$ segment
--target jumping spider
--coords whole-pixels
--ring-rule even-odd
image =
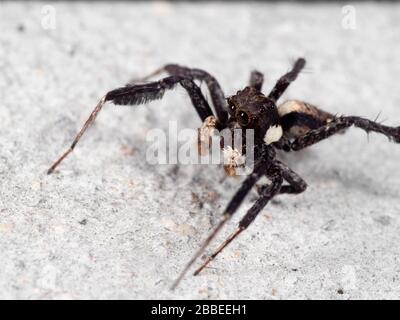
[[[400,127],[390,127],[370,120],[355,116],[336,116],[323,111],[308,103],[296,100],[287,101],[277,106],[278,100],[287,88],[296,78],[305,65],[305,60],[299,57],[291,70],[280,78],[267,96],[262,93],[263,75],[257,71],[252,71],[249,85],[234,95],[226,98],[217,80],[206,71],[184,67],[174,64],[169,64],[136,82],[132,82],[125,86],[108,92],[99,102],[67,151],[53,164],[47,173],[51,174],[60,163],[74,148],[86,130],[93,122],[105,103],[109,101],[117,105],[135,105],[162,98],[166,90],[173,89],[178,83],[186,90],[203,124],[199,132],[203,141],[213,129],[238,128],[254,130],[255,149],[254,154],[254,169],[246,178],[227,206],[219,222],[186,266],[173,285],[175,287],[194,262],[203,252],[211,241],[237,210],[245,197],[262,176],[266,176],[271,182],[258,188],[259,197],[241,220],[236,231],[228,237],[204,263],[195,271],[194,275],[198,274],[236,237],[249,226],[260,212],[274,196],[281,194],[299,194],[306,190],[307,184],[300,176],[276,158],[276,149],[287,151],[296,151],[312,145],[337,133],[342,132],[353,125],[364,130],[368,133],[371,131],[383,134],[396,143],[400,143]],[[213,111],[194,80],[204,81],[208,87],[215,113]],[[166,71],[170,76],[154,82],[145,82],[151,77],[159,74]],[[224,169],[232,176],[235,172],[234,163]],[[230,148],[224,148],[233,154],[241,155],[242,151]]]

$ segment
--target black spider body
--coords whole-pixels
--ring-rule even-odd
[[[257,186],[259,197],[240,221],[237,230],[225,240],[194,274],[196,275],[211,261],[240,233],[247,228],[272,198],[280,194],[297,194],[306,190],[307,184],[300,176],[276,158],[276,149],[282,149],[288,152],[300,150],[353,126],[363,129],[368,133],[375,132],[383,134],[396,143],[400,143],[400,127],[389,127],[373,121],[355,116],[335,116],[308,103],[297,100],[290,100],[278,105],[279,99],[290,83],[295,80],[305,64],[305,60],[300,58],[295,63],[292,69],[278,80],[268,96],[262,93],[263,75],[257,71],[252,71],[249,85],[232,96],[226,98],[217,80],[207,72],[199,69],[192,69],[174,64],[167,65],[141,80],[108,92],[99,102],[67,151],[53,164],[47,173],[51,173],[74,148],[87,128],[92,124],[105,103],[110,101],[118,105],[135,105],[162,98],[165,92],[179,85],[186,90],[195,109],[202,122],[199,132],[199,152],[203,151],[205,141],[210,138],[210,134],[214,129],[221,130],[228,128],[232,131],[237,128],[254,130],[254,169],[244,180],[242,184],[226,207],[219,222],[184,269],[172,287],[175,287],[189,268],[203,252],[210,242],[237,210],[247,195],[261,177],[266,176],[271,183],[265,185]],[[222,144],[224,151],[232,161],[225,165],[226,172],[230,175],[234,175],[237,164],[235,159],[243,154],[243,150],[236,150],[230,146]],[[205,82],[209,90],[214,112],[205,98],[195,80]],[[165,71],[170,75],[158,81],[145,82],[148,78]]]
[[[268,129],[272,126],[280,125],[280,120],[277,107],[276,107],[275,102],[253,87],[247,87],[241,91],[238,91],[236,95],[232,96],[227,99],[229,113],[231,117],[227,122],[235,122],[243,129],[254,129],[256,144],[262,143],[262,141]]]

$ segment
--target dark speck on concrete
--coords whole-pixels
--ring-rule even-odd
[[[17,26],[17,31],[21,33],[25,32],[26,29],[24,23],[23,25],[22,23]]]
[[[391,218],[388,216],[381,216],[375,219],[374,220],[378,223],[384,226],[386,226],[390,225],[391,221]]]

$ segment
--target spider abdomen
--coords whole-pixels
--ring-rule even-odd
[[[285,102],[278,106],[278,111],[280,118],[280,122],[282,126],[284,132],[288,137],[294,138],[302,136],[311,130],[313,130],[325,125],[334,119],[333,115],[327,112],[321,110],[313,105],[302,101],[296,100],[290,100]]]

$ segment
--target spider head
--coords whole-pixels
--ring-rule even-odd
[[[256,142],[263,141],[268,144],[279,140],[282,135],[282,129],[280,125],[279,116],[276,105],[274,101],[265,96],[253,87],[247,87],[227,99],[230,117],[229,124],[230,122],[232,128],[237,127],[244,129],[253,129]]]

